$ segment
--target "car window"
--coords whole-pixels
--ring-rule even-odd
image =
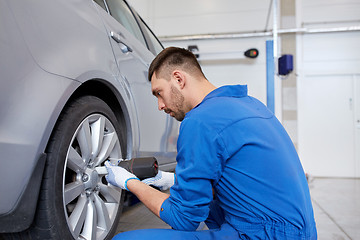
[[[127,5],[123,0],[107,0],[106,2],[109,9],[111,15],[118,21],[130,32],[146,47],[147,47],[145,40],[137,22],[128,6]]]
[[[94,2],[95,2],[99,5],[106,11],[107,11],[106,8],[105,4],[103,0],[94,0]]]
[[[143,28],[146,32],[149,37],[149,39],[147,40],[151,41],[151,43],[155,52],[153,53],[156,55],[162,51],[163,49],[163,47],[159,40],[158,40],[154,34],[151,30],[143,20],[144,19],[140,18],[141,22],[144,27]]]

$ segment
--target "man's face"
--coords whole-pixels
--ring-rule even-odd
[[[186,113],[184,108],[185,104],[184,97],[181,93],[177,88],[172,79],[168,80],[160,78],[157,78],[155,74],[154,74],[151,80],[152,90],[153,94],[158,100],[158,108],[161,112],[162,109],[166,113],[175,118],[176,120],[181,121],[184,119]]]

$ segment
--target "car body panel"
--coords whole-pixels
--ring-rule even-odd
[[[27,45],[34,59],[45,71],[73,79],[90,69],[116,74],[118,70],[113,59],[109,41],[102,22],[98,15],[93,2],[88,0],[65,1],[55,0],[50,1],[42,0],[27,0],[24,2],[12,1],[8,1]],[[100,62],[99,59],[107,59],[112,62]]]
[[[0,110],[0,147],[1,159],[0,178],[1,176],[0,187],[1,196],[0,201],[0,214],[8,212],[12,210],[31,175],[31,171],[37,160],[45,148],[39,149],[46,128],[53,112],[57,110],[61,111],[62,106],[57,106],[58,99],[67,98],[72,94],[70,89],[74,89],[81,83],[57,76],[48,74],[40,69],[33,59],[22,40],[21,34],[18,30],[5,1],[1,0],[0,4],[0,23],[2,40],[6,36],[6,42],[2,41],[0,48],[2,54],[0,68],[1,76],[0,80],[1,88],[0,101],[1,105]]]
[[[139,139],[151,138],[153,140],[143,141],[140,143],[135,143],[137,155],[132,157],[148,156],[156,154],[162,164],[170,163],[174,156],[166,158],[166,154],[176,152],[176,142],[167,143],[171,133],[176,136],[178,135],[167,130],[177,124],[172,118],[157,110],[157,102],[150,90],[151,86],[150,82],[147,80],[148,68],[154,56],[141,44],[134,44],[138,40],[102,8],[98,7],[100,16],[103,20],[108,33],[114,32],[120,35],[123,43],[119,43],[111,39],[110,41],[120,72],[120,77],[129,87],[132,96],[142,96],[140,97],[133,97],[137,113],[139,126]],[[129,46],[134,51],[125,53],[122,50],[123,45]],[[154,154],[153,149],[162,149],[158,153]],[[159,132],[159,129],[164,129],[165,125],[166,132]]]
[[[151,94],[150,84],[147,80],[147,69],[154,55],[111,16],[91,0],[69,0],[65,1],[31,0],[22,1],[0,0],[0,109],[0,218],[4,217],[14,211],[26,187],[36,164],[45,151],[49,138],[59,116],[66,103],[81,89],[85,92],[88,83],[96,81],[117,98],[125,119],[127,136],[127,157],[157,156],[162,169],[174,168],[178,125],[174,120],[157,110],[156,100]],[[124,36],[124,41],[132,48],[134,52],[122,53],[120,45],[111,38],[109,31],[111,26]]]

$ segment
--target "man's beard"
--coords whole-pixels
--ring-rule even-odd
[[[175,88],[177,87],[171,86],[171,95],[172,97],[171,104],[172,102],[171,106],[173,106],[174,111],[170,109],[170,111],[175,115],[173,116],[176,120],[181,121],[185,118],[185,114],[186,114],[183,108],[184,108],[184,97],[178,89]]]

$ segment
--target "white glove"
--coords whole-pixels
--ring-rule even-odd
[[[161,191],[166,190],[170,188],[174,185],[175,181],[175,174],[170,172],[166,172],[159,170],[157,175],[155,177],[149,178],[143,180],[141,181],[148,185],[152,185],[159,188]]]
[[[108,172],[108,175],[105,176],[106,180],[112,185],[119,187],[123,189],[128,190],[127,185],[128,180],[132,179],[136,179],[139,180],[134,174],[129,172],[125,169],[121,167],[111,163],[109,161],[105,161],[105,166]]]

